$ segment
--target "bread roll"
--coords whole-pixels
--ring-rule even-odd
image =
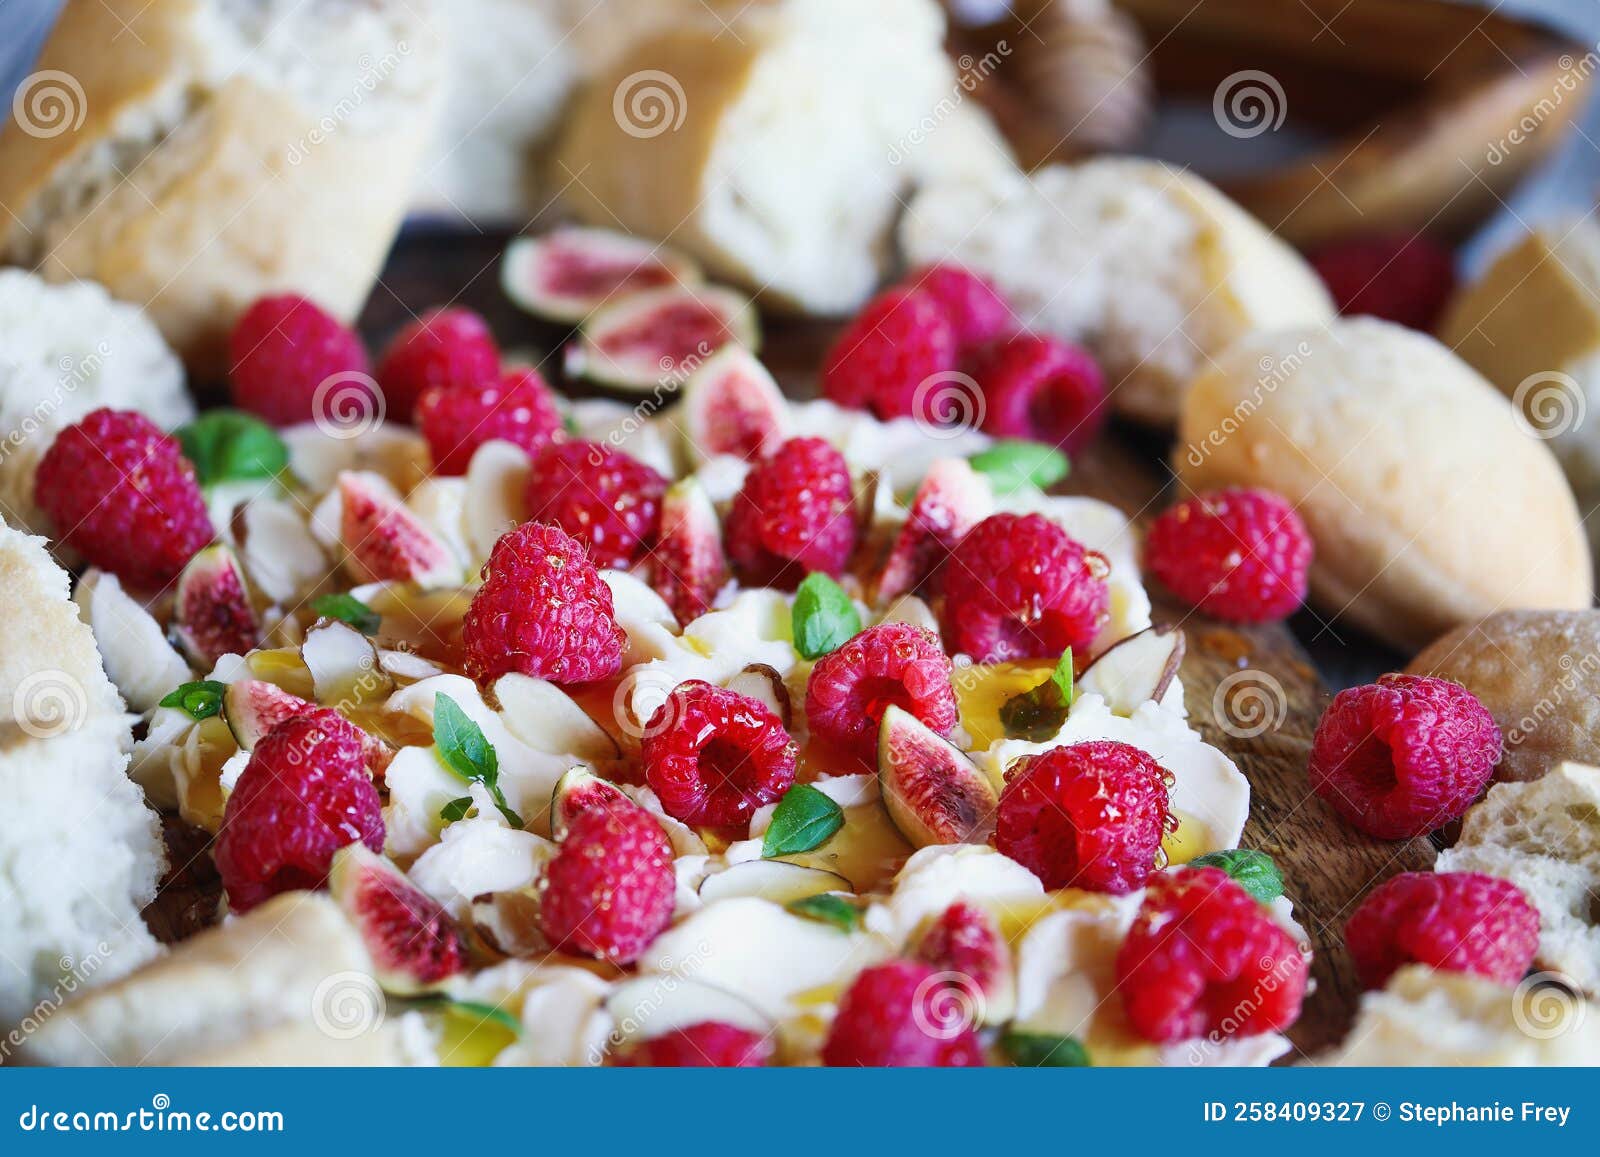
[[[1359,317],[1246,337],[1229,348],[1191,387],[1183,411],[1173,463],[1186,492],[1233,486],[1262,486],[1286,496],[1304,518],[1315,542],[1310,595],[1323,614],[1364,627],[1397,646],[1415,648],[1458,624],[1511,608],[1584,609],[1593,599],[1590,561],[1572,494],[1545,442],[1527,434],[1497,391],[1435,340],[1390,323]]]
[[[974,109],[942,48],[944,21],[935,0],[755,0],[720,0],[709,5],[720,13],[641,41],[579,97],[556,151],[552,178],[572,210],[584,221],[666,241],[701,261],[714,276],[755,290],[768,305],[820,314],[848,313],[874,289],[890,262],[892,223],[917,176],[962,164],[999,167],[1010,164],[994,130]]]
[[[1183,390],[1191,378],[1232,341],[1251,330],[1322,322],[1333,317],[1333,306],[1321,282],[1301,258],[1236,205],[1198,177],[1153,161],[1119,158],[1047,167],[1031,176],[933,184],[913,199],[900,228],[901,245],[911,264],[953,259],[992,277],[1030,325],[1090,347],[1105,368],[1117,410],[1140,421],[1170,426],[1177,417]]]
[[[1507,611],[1457,628],[1428,645],[1407,668],[1410,673],[1440,676],[1463,684],[1479,698],[1493,715],[1504,737],[1504,750],[1495,778],[1508,781],[1533,781],[1564,760],[1600,764],[1600,610],[1572,611]]]
[[[1564,975],[1571,984],[1591,994],[1600,993],[1600,921],[1595,910],[1596,896],[1600,896],[1600,768],[1569,762],[1556,766],[1537,782],[1498,784],[1466,814],[1460,839],[1435,862],[1438,871],[1477,872],[1498,876],[1516,883],[1539,911],[1541,920],[1537,967]]]
[[[430,128],[438,84],[437,49],[425,20],[426,4],[400,0],[99,0],[67,6],[39,61],[37,76],[56,76],[57,122],[43,122],[48,103],[7,127],[0,140],[0,251],[8,261],[37,269],[51,280],[93,279],[115,296],[144,306],[168,340],[198,373],[214,375],[225,369],[225,339],[235,317],[257,296],[284,289],[307,294],[343,318],[352,318],[365,299],[395,232]]]

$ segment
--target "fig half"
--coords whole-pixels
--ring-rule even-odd
[[[441,904],[413,884],[393,863],[357,842],[342,849],[334,855],[329,881],[333,896],[360,933],[372,959],[380,985],[392,993],[410,993],[425,990],[466,969],[466,950],[461,934]]]
[[[668,286],[698,284],[703,276],[692,260],[668,247],[626,234],[597,228],[563,227],[537,237],[516,238],[508,247],[501,266],[501,284],[508,297],[524,311],[548,321],[578,324],[604,305],[635,293]]]
[[[244,655],[256,646],[260,638],[259,622],[250,601],[243,571],[232,550],[222,545],[213,545],[198,552],[184,568],[177,582],[174,617],[176,636],[186,654],[201,669],[211,669],[224,654]]]
[[[944,458],[933,461],[914,495],[907,517],[890,549],[876,583],[875,600],[884,604],[916,589],[934,576],[952,549],[970,529],[994,511],[994,497],[989,481],[964,459]]]
[[[678,622],[685,625],[707,612],[730,575],[721,535],[721,526],[711,499],[699,481],[692,476],[671,485],[663,496],[657,545],[652,553],[654,587],[671,608]]]
[[[993,830],[998,797],[990,780],[959,750],[904,709],[891,705],[886,709],[879,728],[878,769],[881,797],[891,820],[908,842],[919,848],[938,844],[985,843]]]
[[[737,344],[753,351],[759,344],[759,327],[752,301],[734,291],[717,287],[670,286],[629,295],[601,309],[584,322],[577,340],[565,347],[563,368],[570,377],[581,377],[628,392],[646,393],[679,385],[723,348]]]
[[[724,348],[693,373],[685,385],[677,416],[689,456],[699,462],[724,453],[751,462],[771,454],[785,440],[790,424],[788,404],[772,376],[755,356],[740,346]]]

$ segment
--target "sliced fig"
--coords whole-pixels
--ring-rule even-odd
[[[1101,694],[1112,714],[1129,716],[1143,703],[1162,699],[1179,671],[1186,648],[1184,631],[1177,627],[1162,625],[1145,629],[1118,642],[1097,657],[1076,680],[1079,692]]]
[[[994,497],[989,481],[964,459],[946,458],[933,462],[915,493],[905,522],[890,549],[876,585],[875,598],[880,604],[914,590],[934,576],[952,549],[971,528],[994,511]]]
[[[890,819],[908,842],[919,848],[937,844],[985,843],[993,829],[998,796],[989,779],[959,750],[905,710],[892,705],[886,709],[879,728],[878,767],[881,796]]]
[[[718,352],[688,378],[677,417],[689,455],[698,462],[719,455],[730,455],[752,462],[774,452],[788,435],[790,420],[787,402],[774,379],[758,359],[746,349],[736,346]]]
[[[669,487],[662,501],[660,530],[653,556],[654,586],[671,607],[679,623],[686,624],[706,613],[729,578],[729,568],[722,544],[720,523],[710,498],[698,481],[690,476]]]
[[[262,680],[246,679],[229,684],[223,698],[223,716],[240,749],[246,752],[253,751],[260,739],[282,722],[318,709],[318,705]],[[395,752],[382,740],[362,729],[362,742],[368,768],[375,778],[381,779]]]
[[[563,837],[568,823],[581,812],[594,808],[617,809],[636,809],[640,806],[629,798],[614,784],[600,778],[584,767],[576,766],[564,773],[557,782],[552,794],[551,807],[551,830],[557,841]]]
[[[707,876],[698,889],[699,897],[704,904],[731,897],[753,896],[784,905],[800,899],[825,893],[854,891],[851,882],[833,872],[779,860],[761,859],[743,862]]]
[[[1016,1009],[1016,989],[1012,953],[994,918],[984,908],[966,901],[957,901],[936,918],[921,935],[915,949],[915,956],[939,971],[950,975],[952,983],[982,998],[975,1003],[986,1024],[1001,1024],[1011,1019]]]
[[[466,969],[466,949],[460,933],[442,905],[413,884],[393,863],[356,842],[335,853],[330,874],[330,890],[365,942],[382,988],[395,993],[411,993],[427,989]]]
[[[461,581],[462,567],[450,549],[401,501],[397,492],[381,476],[366,472],[342,472],[337,480],[340,497],[340,542],[348,557],[348,565],[360,581],[405,581],[431,588]]]
[[[562,227],[538,237],[517,238],[508,247],[502,263],[501,282],[508,297],[526,312],[549,321],[577,324],[606,303],[643,291],[667,286],[699,284],[703,276],[692,260],[665,246],[626,234],[596,228]]]
[[[566,347],[563,366],[568,376],[581,377],[631,392],[644,393],[680,383],[724,347],[735,344],[754,350],[760,341],[755,309],[748,298],[724,288],[671,286],[630,295],[598,311],[585,322],[577,340]]]
[[[176,637],[194,665],[209,670],[225,654],[245,655],[260,642],[260,624],[250,600],[243,570],[232,550],[222,545],[215,545],[198,552],[184,568],[177,583],[174,613]]]
[[[768,664],[755,663],[748,665],[725,683],[726,689],[751,697],[768,706],[781,721],[786,729],[792,729],[794,724],[792,702],[787,685],[779,672]]]

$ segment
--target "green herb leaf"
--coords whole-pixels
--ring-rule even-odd
[[[435,743],[441,759],[449,770],[466,783],[479,782],[487,788],[501,813],[513,828],[522,829],[525,825],[520,816],[509,807],[498,782],[498,755],[477,723],[468,716],[452,698],[441,693],[436,695],[433,722]]]
[[[183,683],[160,701],[159,706],[180,708],[197,722],[220,714],[226,687],[224,683],[212,679]]]
[[[830,894],[818,894],[795,900],[785,906],[790,912],[803,917],[832,925],[847,933],[854,931],[861,923],[862,915],[860,909],[841,896]]]
[[[271,427],[253,416],[234,410],[221,409],[206,412],[175,432],[184,454],[194,465],[202,485],[207,487],[226,482],[274,477],[288,466],[288,447]]]
[[[1092,1062],[1084,1045],[1075,1037],[1054,1035],[1012,1030],[1003,1035],[1000,1042],[1002,1049],[1013,1064],[1019,1067],[1090,1067]]]
[[[803,658],[811,660],[832,652],[860,632],[862,624],[854,603],[840,585],[826,574],[814,571],[804,579],[797,589],[792,610],[792,632],[796,649]]]
[[[466,1020],[476,1020],[479,1024],[492,1023],[519,1037],[523,1034],[523,1024],[515,1015],[500,1007],[481,1002],[455,1000],[439,994],[422,994],[405,1003],[411,1007],[422,1010],[437,1011]]]
[[[346,592],[319,596],[312,599],[310,605],[317,614],[344,622],[367,636],[374,636],[381,627],[382,615],[360,600]]]
[[[1024,739],[1030,742],[1043,742],[1057,735],[1066,719],[1074,698],[1074,673],[1073,652],[1069,647],[1061,657],[1051,674],[1040,684],[1007,700],[1000,709],[999,716],[1008,737]]]
[[[810,784],[792,786],[779,803],[763,839],[763,859],[812,851],[824,843],[841,828],[844,822],[843,811],[835,801]]]
[[[1269,903],[1284,893],[1284,882],[1281,872],[1268,854],[1253,849],[1233,849],[1205,854],[1190,860],[1189,865],[1195,867],[1213,867],[1223,870],[1251,895],[1262,903]]]
[[[465,817],[473,805],[473,798],[469,795],[450,800],[441,810],[439,814],[440,818],[447,822],[455,822]]]
[[[971,466],[988,477],[996,495],[1005,496],[1030,487],[1044,491],[1067,476],[1070,466],[1067,456],[1055,447],[1026,440],[1006,440],[998,442],[969,459]]]

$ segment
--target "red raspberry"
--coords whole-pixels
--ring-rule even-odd
[[[1328,288],[1341,314],[1366,314],[1431,333],[1455,287],[1454,259],[1448,250],[1425,237],[1389,234],[1351,239],[1329,245],[1310,254],[1310,261]]]
[[[367,353],[353,330],[308,299],[294,294],[260,298],[240,316],[230,336],[231,396],[235,405],[281,427],[317,418],[317,387],[337,375],[339,390],[359,389],[375,399],[376,388],[366,377],[369,367]]]
[[[1171,777],[1148,753],[1120,741],[1100,740],[1056,747],[1018,760],[1009,767],[1000,799],[994,843],[997,850],[1034,872],[1048,890],[1070,887],[1122,895],[1142,886],[1154,868],[1164,835],[1177,825],[1168,812]]]
[[[747,826],[753,811],[780,798],[795,781],[796,747],[778,717],[760,701],[695,679],[679,684],[651,717],[641,744],[646,779],[667,814],[687,824],[723,827]]]
[[[972,1002],[958,996],[942,975],[924,963],[904,959],[891,961],[862,971],[843,996],[822,1051],[823,1064],[834,1067],[969,1067],[983,1064],[974,1031]]]
[[[1345,926],[1345,938],[1363,986],[1374,989],[1383,987],[1394,972],[1406,964],[1419,963],[1435,969],[1479,975],[1509,987],[1526,975],[1537,952],[1541,922],[1539,913],[1515,884],[1497,877],[1473,873],[1408,872],[1395,876],[1370,892]]]
[[[950,660],[931,631],[907,623],[893,621],[868,628],[816,662],[808,680],[805,707],[811,733],[874,763],[878,729],[885,710],[892,705],[906,709],[938,734],[947,735],[958,719]]]
[[[1220,1037],[1251,1036],[1287,1028],[1298,1018],[1307,983],[1308,966],[1299,948],[1268,911],[1225,873],[1216,868],[1184,868],[1152,878],[1134,922],[1117,955],[1116,972],[1129,1024],[1139,1036],[1163,1044],[1206,1036]]]
[[[963,354],[1013,333],[1017,327],[1017,320],[1011,307],[990,280],[961,266],[947,263],[926,266],[912,272],[902,283],[902,288],[918,291],[932,297],[943,309],[953,329],[959,353]]]
[[[975,357],[972,372],[983,394],[982,429],[996,436],[1029,439],[1061,447],[1070,455],[1082,449],[1101,432],[1109,412],[1104,378],[1096,362],[1085,350],[1047,335],[1023,334],[993,344]]]
[[[1305,599],[1313,546],[1305,525],[1286,499],[1265,490],[1226,489],[1202,494],[1178,503],[1161,514],[1150,527],[1145,550],[1146,563],[1153,574],[1181,599],[1218,618],[1245,623],[1277,621],[1293,613]]]
[[[930,294],[900,287],[886,291],[872,300],[838,338],[825,357],[821,384],[825,396],[843,407],[870,410],[882,419],[915,415],[919,387],[939,375],[952,375],[957,366],[958,344],[955,329],[940,302]]]
[[[563,432],[563,420],[554,395],[537,371],[527,367],[508,370],[496,381],[466,386],[433,386],[424,391],[416,403],[416,421],[431,450],[435,474],[465,475],[474,453],[484,443],[495,439],[510,442],[534,455]]]
[[[189,559],[212,540],[214,533],[192,465],[183,457],[178,443],[138,412],[101,408],[61,431],[40,461],[35,480],[36,501],[54,525],[58,540],[131,586],[144,591],[160,590],[176,579]]]
[[[618,672],[626,636],[616,622],[612,593],[579,544],[559,528],[530,521],[509,531],[497,541],[482,572],[483,582],[463,618],[462,641],[465,671],[486,688],[503,673],[518,672],[562,684],[586,683],[609,677]]]
[[[430,386],[467,387],[490,383],[499,377],[499,350],[485,320],[477,314],[461,307],[432,310],[400,331],[385,349],[376,370],[390,420],[409,422],[419,398]]]
[[[551,443],[534,459],[526,490],[526,504],[530,518],[558,526],[586,547],[596,567],[624,569],[636,562],[654,542],[659,528],[661,503],[668,482],[658,472],[624,452],[600,443],[574,441]]]
[[[1357,829],[1380,839],[1400,839],[1426,834],[1461,816],[1484,789],[1501,752],[1501,734],[1489,712],[1466,687],[1442,679],[1409,675],[1384,675],[1377,683],[1342,690],[1318,722],[1307,770],[1313,790]]]
[[[674,908],[676,885],[671,844],[655,819],[641,809],[592,808],[570,818],[558,852],[548,864],[540,883],[540,922],[545,937],[559,951],[591,956],[621,964],[632,963],[669,924]]]
[[[721,1022],[708,1021],[681,1028],[641,1042],[613,1057],[612,1064],[624,1067],[761,1067],[770,1063],[774,1050],[771,1038]]]
[[[385,830],[379,797],[367,770],[361,731],[332,709],[320,709],[288,719],[259,740],[227,803],[215,846],[215,861],[233,912],[241,913],[284,891],[323,888],[336,850],[359,841],[376,853],[383,849]]]
[[[1093,642],[1109,611],[1108,565],[1104,557],[1083,547],[1052,521],[1040,515],[995,514],[983,520],[960,541],[942,571],[944,592],[940,623],[950,651],[967,654],[980,663],[1033,658],[1057,659],[1069,647],[1081,651]]]
[[[916,958],[938,970],[962,979],[961,986],[980,993],[992,994],[1011,984],[1012,955],[1007,941],[1002,937],[994,919],[982,908],[963,900],[952,904],[924,932],[916,948]]]
[[[769,458],[753,467],[735,498],[724,527],[728,555],[747,583],[792,589],[807,572],[818,571],[838,577],[854,550],[858,532],[853,488],[847,464],[841,454],[823,439],[808,437],[788,440]]]

